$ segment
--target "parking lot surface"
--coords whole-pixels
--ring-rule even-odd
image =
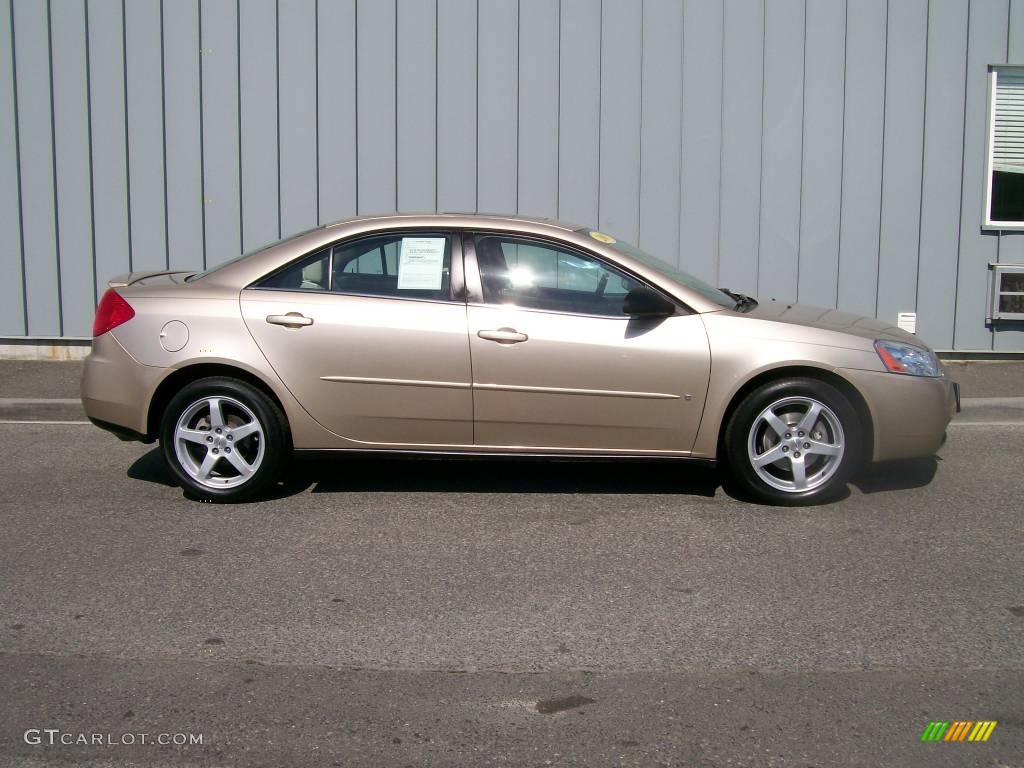
[[[750,765],[1024,766],[1024,424],[954,425],[938,459],[892,465],[870,472],[834,505],[796,510],[756,506],[732,499],[713,472],[674,464],[369,460],[303,463],[270,500],[240,505],[197,504],[172,485],[155,447],[123,443],[85,424],[1,424],[0,563],[0,765],[340,765]],[[25,730],[50,728],[70,734],[202,733],[202,745],[28,744]],[[994,720],[999,723],[986,743],[920,743],[921,733],[932,720]]]

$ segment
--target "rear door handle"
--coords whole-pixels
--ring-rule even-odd
[[[313,319],[305,316],[297,312],[291,312],[283,315],[269,315],[265,318],[268,323],[295,328],[313,325]]]
[[[517,331],[511,328],[501,328],[494,330],[480,330],[477,334],[479,338],[498,342],[504,344],[512,344],[524,342],[528,340],[528,335]]]

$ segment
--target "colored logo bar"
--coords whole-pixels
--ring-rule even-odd
[[[959,742],[966,741],[979,742],[988,740],[998,721],[931,721],[922,734],[920,741],[924,742],[951,741]]]

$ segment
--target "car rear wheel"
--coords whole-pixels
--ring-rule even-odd
[[[285,417],[276,403],[259,390],[245,382],[227,377],[212,377],[195,381],[182,388],[172,399],[164,412],[160,431],[162,451],[171,471],[188,491],[199,498],[212,501],[238,501],[253,497],[276,481],[290,451],[290,445]]]
[[[727,425],[725,440],[727,464],[740,489],[759,501],[785,505],[810,505],[830,500],[843,490],[862,457],[862,430],[855,408],[839,390],[827,383],[814,379],[794,378],[769,383],[753,391],[738,406]]]

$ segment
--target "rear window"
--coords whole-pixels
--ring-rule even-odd
[[[288,242],[323,228],[319,226],[304,230],[282,240],[269,242],[251,250],[210,267],[203,271],[190,275],[186,278],[186,282],[202,279],[244,259],[275,245]]]

